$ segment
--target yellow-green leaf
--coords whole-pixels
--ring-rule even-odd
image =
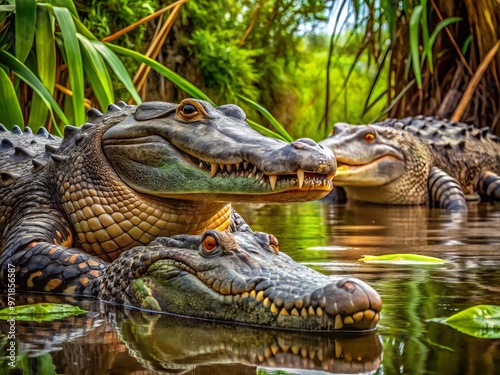
[[[78,307],[67,304],[45,303],[37,303],[39,304],[23,305],[16,306],[12,308],[8,307],[0,310],[0,320],[8,320],[13,318],[18,321],[51,321],[63,318],[65,317],[78,315],[87,312]]]
[[[83,47],[84,69],[86,77],[88,78],[92,87],[93,91],[96,96],[101,108],[106,109],[109,104],[114,103],[114,96],[112,82],[108,72],[108,70],[103,59],[94,46],[89,40],[80,34],[77,34],[78,39]]]
[[[474,337],[488,339],[500,339],[500,306],[490,305],[477,305],[457,313],[447,318],[442,318],[432,319],[432,321],[446,324],[455,329],[461,332]]]
[[[7,73],[0,67],[0,122],[4,125],[10,130],[13,125],[18,125],[22,127],[24,124],[22,113],[16,94],[15,90],[11,81]]]
[[[47,7],[40,6],[37,13],[36,30],[36,56],[38,76],[51,95],[55,86],[56,64],[56,48],[54,34],[54,30],[52,24],[52,17]],[[41,127],[45,125],[48,113],[48,109],[43,100],[38,94],[34,93],[32,98],[30,114],[28,122],[28,126],[35,132]]]
[[[416,82],[419,89],[423,88],[422,87],[422,79],[420,65],[419,49],[420,45],[419,40],[419,28],[420,20],[423,9],[422,5],[418,5],[414,7],[412,14],[410,18],[409,29],[409,40],[411,55],[412,64]]]
[[[205,100],[215,106],[216,105],[205,93],[185,79],[156,61],[135,51],[130,50],[110,43],[105,43],[109,48],[118,54],[125,56],[128,56],[147,65],[165,77],[181,89],[194,98]]]
[[[86,113],[84,105],[84,87],[83,68],[80,45],[76,36],[76,28],[70,12],[67,8],[55,7],[52,8],[57,19],[61,30],[66,61],[68,68],[70,85],[72,93],[72,98],[74,118],[75,125],[80,125],[84,123],[86,118]]]
[[[416,254],[388,254],[377,256],[365,255],[358,260],[360,261],[372,263],[387,263],[410,264],[419,264],[424,263],[437,264],[441,264],[446,262],[445,260],[438,258],[427,256],[420,255]]]
[[[121,61],[113,51],[113,50],[107,47],[111,46],[96,40],[91,40],[90,42],[103,57],[106,60],[110,67],[118,78],[124,85],[127,90],[132,96],[137,104],[140,104],[142,101],[139,95],[136,90],[131,78],[125,67]]]
[[[66,116],[52,96],[39,79],[26,66],[7,51],[0,49],[0,63],[8,67],[20,78],[34,90],[38,94],[42,97],[45,103],[53,115],[52,111],[55,111],[63,123],[64,124],[68,124]],[[58,135],[61,135],[57,127],[54,128],[58,131]],[[54,123],[56,123],[54,116],[53,118]]]

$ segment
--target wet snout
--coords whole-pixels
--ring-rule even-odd
[[[267,159],[263,160],[264,166],[264,170],[279,174],[286,174],[299,169],[312,173],[332,175],[336,172],[336,160],[332,151],[328,148],[323,146],[308,138],[301,138],[285,145],[278,149],[272,151]]]
[[[380,318],[379,316],[382,306],[382,302],[378,293],[366,283],[358,279],[352,278],[340,278],[322,288],[322,293],[325,299],[325,305],[324,310],[334,322],[336,329],[341,329],[346,330],[353,329],[357,330],[362,329],[370,329],[375,328]]]

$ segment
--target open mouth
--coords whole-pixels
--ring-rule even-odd
[[[212,178],[218,177],[227,178],[246,178],[253,179],[260,184],[269,186],[271,191],[274,191],[278,185],[280,191],[287,190],[297,190],[306,191],[315,190],[328,191],[332,189],[333,185],[332,181],[335,174],[323,174],[307,172],[301,169],[287,174],[270,174],[262,172],[255,164],[245,161],[234,163],[212,163],[192,155],[187,151],[176,146],[166,140],[163,137],[156,135],[142,137],[123,139],[108,139],[103,142],[103,146],[130,146],[150,144],[155,144],[166,145],[168,142],[168,147],[176,149],[182,157],[192,165],[204,171]]]
[[[366,163],[353,164],[347,163],[341,160],[337,159],[337,172],[335,176],[336,177],[343,174],[359,172],[366,168],[369,168],[384,161],[388,161],[392,160],[397,161],[401,161],[400,159],[392,155],[385,155],[381,157],[373,160]]]
[[[299,169],[294,173],[284,175],[268,174],[263,173],[256,165],[245,161],[232,164],[228,164],[210,163],[183,152],[183,156],[188,159],[194,164],[209,174],[211,178],[218,176],[224,178],[234,178],[238,177],[251,178],[255,179],[259,184],[268,184],[273,192],[279,180],[281,186],[285,188],[298,186],[299,189],[309,190],[314,189],[332,189],[332,184],[333,174],[329,175],[312,173]]]

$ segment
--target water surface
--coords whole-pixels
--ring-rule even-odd
[[[325,201],[302,204],[274,205],[235,205],[253,229],[275,234],[280,240],[281,249],[298,261],[328,275],[358,277],[369,283],[381,294],[384,305],[378,332],[357,337],[322,336],[219,324],[175,317],[146,314],[133,310],[115,309],[91,301],[69,300],[89,310],[87,314],[50,323],[16,322],[18,352],[22,358],[17,362],[24,373],[102,374],[274,374],[369,373],[388,374],[498,374],[500,367],[500,340],[475,338],[438,323],[428,321],[433,318],[450,316],[460,310],[479,304],[500,305],[500,205],[470,204],[468,215],[452,214],[423,207],[383,207],[372,205],[332,205]],[[358,261],[364,255],[381,255],[391,253],[412,253],[443,258],[447,263],[428,265],[371,264]],[[47,296],[17,296],[32,303]],[[4,357],[0,363],[0,373],[10,373]],[[6,345],[4,337],[0,337],[0,346]],[[6,323],[0,323],[6,333]]]

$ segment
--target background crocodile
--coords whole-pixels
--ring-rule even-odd
[[[63,140],[54,138],[43,128],[34,136],[28,127],[23,133],[17,126],[10,133],[0,126],[0,173],[2,185],[0,189],[0,218],[2,279],[5,283],[8,264],[15,265],[17,290],[32,290],[70,294],[87,293],[92,280],[101,276],[106,262],[117,258],[121,252],[149,243],[159,236],[169,236],[180,233],[198,234],[208,229],[250,230],[243,220],[231,210],[230,201],[286,202],[317,199],[329,192],[336,165],[333,153],[307,138],[288,143],[265,137],[253,130],[246,124],[244,112],[238,106],[226,105],[214,109],[208,102],[186,99],[178,105],[164,102],[149,102],[137,106],[111,105],[105,115],[94,109],[90,109],[88,122],[79,128],[66,126]]]
[[[429,202],[436,206],[452,210],[466,210],[465,195],[478,192],[484,200],[500,200],[500,138],[490,133],[488,128],[478,129],[463,123],[454,123],[429,117],[418,116],[405,118],[401,120],[393,119],[370,125],[354,126],[341,123],[335,125],[331,135],[319,143],[333,150],[339,166],[334,179],[334,185],[343,187],[346,191],[348,198],[369,202],[391,204],[423,204]]]

